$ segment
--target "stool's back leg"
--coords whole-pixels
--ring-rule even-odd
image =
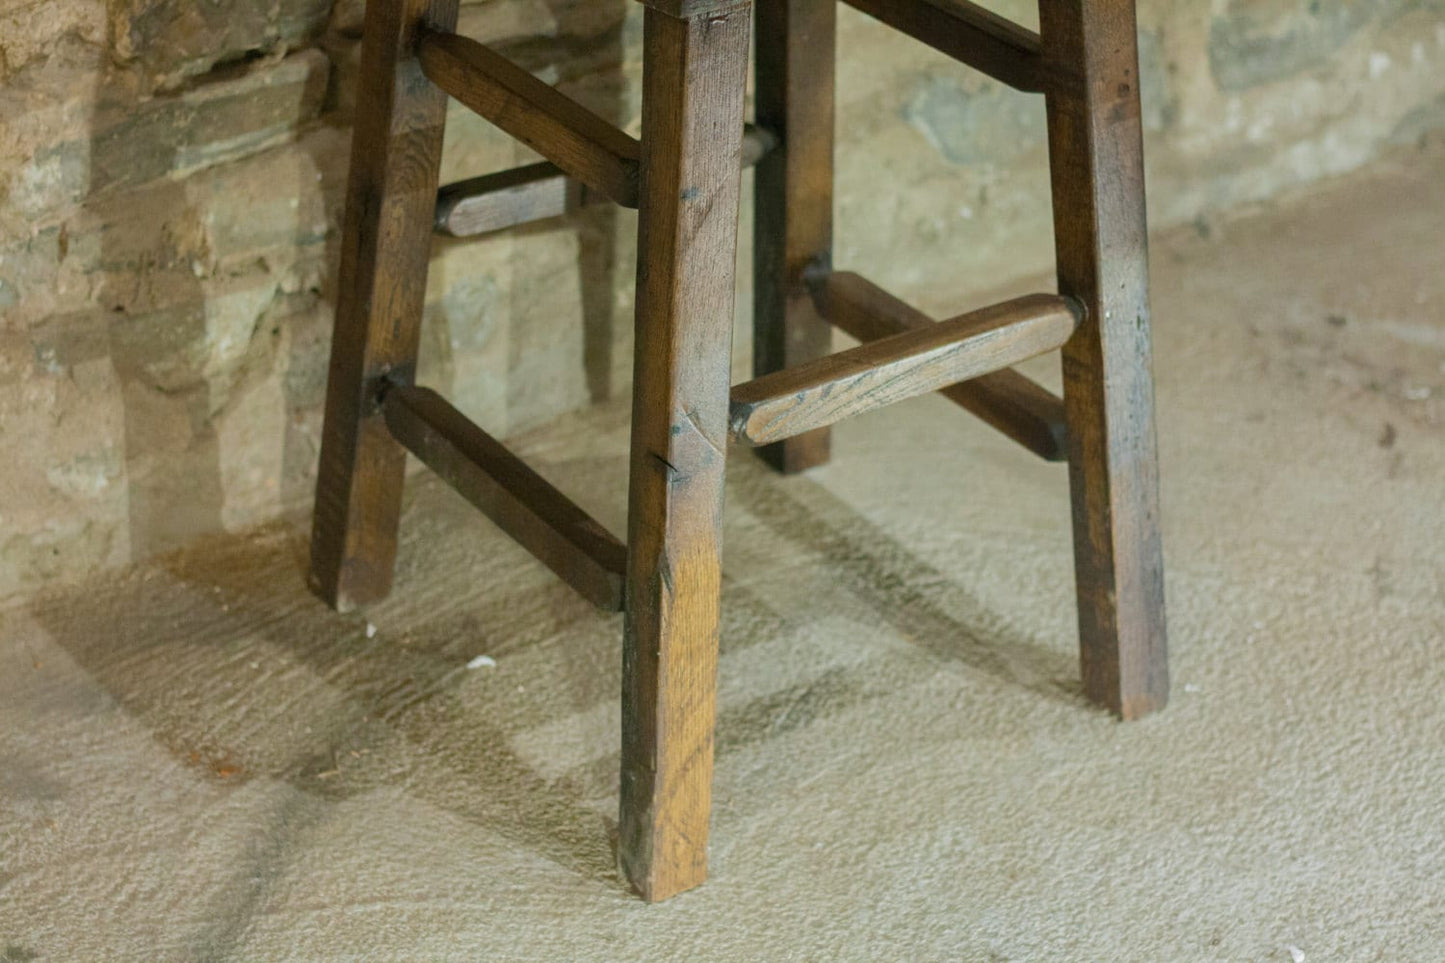
[[[710,12],[688,15],[694,0],[657,0],[681,11],[681,19],[651,5],[645,12],[641,199],[624,658],[619,863],[643,898],[657,901],[698,884],[705,878],[712,767],[720,560],[720,531],[725,457],[749,12],[747,3],[705,3]]]
[[[1041,34],[1048,80],[1048,116],[1060,292],[1081,300],[1088,316],[1063,351],[1083,679],[1088,697],[1128,719],[1162,708],[1169,696],[1149,325],[1147,245],[1134,0],[1045,0],[1041,5]]]
[[[423,76],[412,51],[419,25],[453,29],[457,14],[457,0],[370,0],[367,7],[338,282],[337,303],[312,535],[310,584],[328,602],[342,611],[386,596],[391,584],[405,462],[405,451],[389,436],[375,399],[384,379],[407,383],[413,378],[422,315],[447,98]]]
[[[760,161],[755,174],[754,291],[754,371],[758,377],[820,357],[830,352],[832,327],[818,316],[804,281],[804,272],[813,264],[830,267],[833,223],[836,0],[770,0],[759,5],[757,13],[756,123],[779,137],[780,146]],[[779,471],[792,474],[829,461],[830,434],[826,427],[759,449],[760,455]]]

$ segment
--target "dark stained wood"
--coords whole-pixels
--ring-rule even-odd
[[[539,153],[572,176],[624,206],[637,207],[638,141],[481,43],[451,32],[425,31],[418,47],[420,64],[427,77],[466,106]]]
[[[439,234],[456,237],[471,237],[574,212],[585,206],[610,202],[610,198],[589,189],[548,161],[473,178],[444,186],[438,193],[436,225]],[[777,138],[769,132],[750,126],[744,133],[741,164],[745,167],[754,165],[777,145]]]
[[[1016,370],[1004,369],[943,388],[939,393],[1038,455],[1053,462],[1067,459],[1065,419],[1062,400]],[[814,297],[820,312],[828,321],[851,336],[865,343],[907,331],[929,327],[937,322],[861,276],[850,272],[833,272],[813,284]]]
[[[730,426],[735,440],[752,445],[766,444],[993,371],[1059,347],[1069,338],[1079,321],[1074,303],[1054,295],[1029,295],[945,321],[881,339],[748,382],[732,389]]]
[[[623,661],[622,759],[618,859],[625,874],[644,899],[659,900],[696,885],[705,878],[713,754],[721,526],[740,176],[740,150],[748,49],[749,9],[742,7],[682,21],[650,7],[644,14],[643,157],[630,484],[628,598]]]
[[[395,438],[497,525],[589,601],[607,610],[621,611],[627,548],[599,523],[430,388],[399,387],[386,392],[382,406],[386,423]]]
[[[1033,32],[966,0],[845,0],[849,5],[940,51],[1017,89],[1028,92],[1040,92],[1044,89],[1040,37]]]
[[[754,374],[760,377],[828,354],[831,350],[831,327],[818,317],[803,276],[811,266],[832,261],[836,31],[836,0],[769,0],[757,8],[755,105],[758,125],[778,134],[782,146],[759,163],[755,177],[754,288]],[[779,472],[796,473],[829,461],[830,439],[828,429],[819,429],[760,449],[759,455]]]
[[[338,293],[312,534],[310,584],[325,601],[342,611],[385,597],[391,586],[406,453],[391,439],[375,402],[384,380],[411,381],[417,351],[446,108],[446,94],[426,82],[412,53],[417,32],[423,21],[440,30],[454,27],[457,0],[378,0],[368,4],[359,78],[358,110],[355,124],[337,289]]]
[[[1087,306],[1087,319],[1063,351],[1064,393],[1068,424],[1082,668],[1087,696],[1129,720],[1163,708],[1169,695],[1149,321],[1146,224],[1135,15],[1132,0],[1050,0],[1041,5],[1042,30],[1052,87],[1047,99],[1059,289]]]

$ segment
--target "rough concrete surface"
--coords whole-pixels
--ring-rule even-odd
[[[0,960],[1439,960],[1445,957],[1445,629],[1445,150],[1414,151],[1294,201],[1158,239],[1154,249],[1158,393],[1175,698],[1164,714],[1125,726],[1082,703],[1077,680],[1065,472],[1029,457],[936,397],[910,402],[840,427],[833,465],[783,480],[746,457],[733,458],[728,496],[716,794],[709,884],[666,904],[648,907],[627,895],[613,868],[620,619],[596,614],[428,475],[410,484],[396,594],[361,617],[335,616],[304,592],[302,522],[220,537],[74,589],[52,590],[0,614]],[[514,439],[517,447],[616,529],[623,523],[626,402],[612,402]]]

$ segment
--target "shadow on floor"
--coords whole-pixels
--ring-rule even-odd
[[[611,704],[620,688],[620,617],[597,613],[523,555],[435,479],[424,476],[409,484],[401,575],[392,598],[369,613],[379,631],[358,617],[336,615],[305,592],[303,535],[280,524],[246,535],[217,537],[90,588],[38,601],[32,611],[55,640],[173,756],[208,778],[239,786],[258,776],[284,781],[302,793],[295,812],[278,811],[262,861],[284,861],[303,848],[286,843],[325,818],[324,802],[395,790],[442,808],[580,876],[618,887],[611,846],[617,751],[608,749],[549,777],[518,751],[518,735]],[[1083,707],[1072,659],[1007,630],[971,594],[807,477],[781,480],[750,459],[738,458],[730,475],[730,514],[761,525],[778,545],[776,573],[748,573],[787,581],[789,569],[817,569],[853,602],[847,613],[916,645],[913,655],[898,659],[896,647],[846,667],[818,666],[794,686],[721,707],[717,744],[720,757],[866,705],[953,665],[1050,700]],[[724,574],[723,668],[749,648],[837,615],[837,600],[799,592],[782,612],[746,584]],[[557,483],[575,490],[596,474],[595,458],[548,471]],[[496,653],[512,674],[468,672],[467,663],[479,651]],[[255,879],[280,876],[272,865],[252,867]],[[977,615],[973,627],[950,612]],[[889,658],[887,674],[870,660]]]

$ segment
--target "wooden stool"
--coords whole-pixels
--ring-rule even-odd
[[[857,275],[831,271],[835,0],[758,0],[756,128],[744,130],[750,0],[645,0],[642,137],[635,140],[479,43],[455,34],[457,0],[372,0],[368,3],[312,547],[312,587],[339,610],[379,600],[391,588],[406,450],[410,450],[583,595],[607,609],[626,608],[619,864],[644,898],[659,900],[701,883],[705,876],[712,768],[723,468],[729,440],[756,447],[779,471],[797,472],[828,460],[831,422],[936,389],[1041,456],[1070,463],[1083,680],[1087,696],[1128,720],[1163,707],[1168,695],[1148,321],[1146,243],[1135,17],[1133,0],[1043,0],[1039,36],[963,0],[847,0],[852,6],[1016,88],[1046,94],[1060,294],[1033,295],[935,323]],[[602,197],[640,210],[629,522],[625,545],[432,391],[413,386],[431,232],[477,233],[556,214]],[[550,161],[436,190],[448,94],[538,151]],[[757,162],[755,380],[729,389],[740,168]],[[1065,389],[1061,401],[1008,366],[1062,347]],[[830,323],[865,342],[830,356]]]

